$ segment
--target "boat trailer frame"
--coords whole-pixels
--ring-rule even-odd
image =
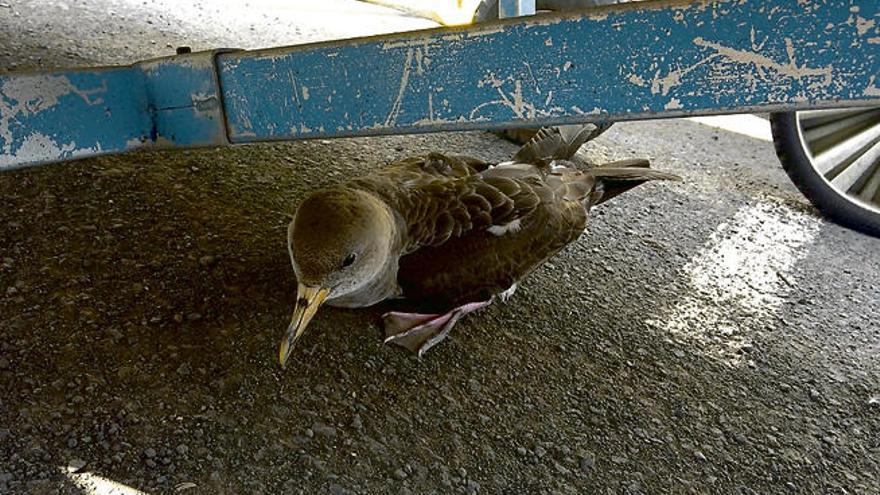
[[[469,26],[444,28],[252,51],[222,50],[183,54],[116,67],[0,74],[0,171],[138,149],[185,148],[271,141],[504,128],[703,115],[880,105],[880,2],[848,0],[707,0],[635,2],[564,14],[528,16]]]

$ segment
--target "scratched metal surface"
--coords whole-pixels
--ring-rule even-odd
[[[149,133],[150,120],[145,110],[147,103],[143,86],[144,82],[138,73],[126,67],[121,68],[14,75],[0,75],[0,170],[23,165],[67,159],[129,149],[143,135]]]
[[[880,72],[880,35],[872,24],[880,11],[878,2],[780,0],[771,2],[714,1],[688,5],[679,3],[621,5],[589,15],[509,21],[470,29],[434,30],[362,41],[223,55],[219,60],[232,142],[329,136],[379,134],[503,126],[538,122],[546,124],[609,119],[613,120],[779,108],[797,104],[815,105],[838,100],[877,102],[880,95],[874,76]]]
[[[510,20],[468,28],[450,28],[249,52],[221,53],[205,52],[139,63],[129,67],[21,75],[0,75],[0,170],[146,147],[184,147],[267,140],[422,132],[705,114],[879,103],[880,31],[876,23],[880,10],[878,2],[786,0],[756,2],[718,0],[698,3],[658,2],[628,4],[577,15]]]
[[[0,75],[0,170],[147,147],[199,146],[225,144],[225,125],[214,63],[215,52],[203,52],[141,62],[128,67],[21,75]]]

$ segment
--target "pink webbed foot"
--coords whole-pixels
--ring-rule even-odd
[[[386,336],[385,343],[393,343],[401,346],[415,353],[420,357],[429,349],[443,340],[462,316],[490,305],[492,301],[485,301],[466,304],[455,308],[444,314],[426,314],[395,312],[389,312],[383,315],[383,319]]]

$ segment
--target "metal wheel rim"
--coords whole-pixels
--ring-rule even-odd
[[[834,192],[852,204],[880,215],[880,107],[860,107],[855,108],[796,112],[797,129],[801,145],[812,167]]]

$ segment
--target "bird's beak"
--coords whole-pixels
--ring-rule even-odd
[[[283,369],[289,357],[294,344],[303,333],[309,322],[329,294],[330,290],[322,287],[312,287],[306,286],[300,283],[298,286],[297,300],[295,310],[285,336],[280,345],[279,360]]]

